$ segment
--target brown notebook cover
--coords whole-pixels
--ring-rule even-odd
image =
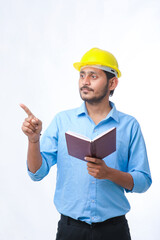
[[[83,136],[69,131],[65,133],[66,141],[67,142],[68,154],[74,157],[78,158],[82,160],[87,156],[94,157],[102,159],[107,156],[116,151],[116,128],[112,128],[105,132],[104,132],[92,140],[89,139]]]

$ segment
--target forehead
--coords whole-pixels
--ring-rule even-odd
[[[93,67],[92,67],[86,66],[88,67],[82,67],[80,71],[81,74],[82,72],[85,73],[89,73],[102,74],[104,73],[103,70]]]

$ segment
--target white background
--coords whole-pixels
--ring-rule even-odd
[[[159,106],[160,99],[159,94],[160,78],[159,70],[160,42],[160,0],[151,0],[71,0],[0,0],[0,136],[0,150],[1,154],[0,163],[0,240],[11,240],[55,239],[56,232],[59,216],[53,204],[56,175],[56,165],[52,168],[48,176],[42,182],[32,182],[27,174],[26,167],[27,139],[21,131],[21,125],[26,116],[18,103],[25,103],[37,117],[43,121],[43,132],[56,113],[62,110],[79,106],[81,102],[78,90],[78,81],[79,73],[74,69],[72,64],[80,59],[84,53],[93,47],[98,47],[112,52],[117,58],[122,75],[114,95],[111,100],[115,102],[117,109],[124,112],[135,116],[140,123],[147,147],[153,181],[152,187],[145,194],[127,194],[132,208],[127,216],[129,223],[133,240],[159,240],[160,231],[159,227],[160,201],[160,182],[159,171],[160,167],[159,150],[160,121]]]

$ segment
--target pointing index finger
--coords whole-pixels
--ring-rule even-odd
[[[29,118],[29,116],[34,116],[32,112],[30,111],[28,107],[23,104],[20,104],[20,107],[25,111]]]

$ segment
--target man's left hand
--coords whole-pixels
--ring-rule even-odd
[[[107,175],[109,171],[109,167],[105,164],[104,160],[95,158],[87,157],[85,157],[85,160],[88,161],[87,166],[88,173],[92,176],[98,179],[107,179]]]

